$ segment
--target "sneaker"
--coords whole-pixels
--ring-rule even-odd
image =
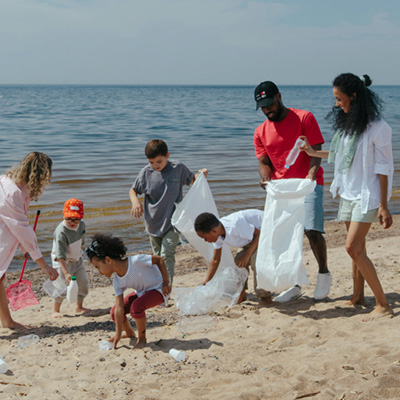
[[[302,293],[301,292],[301,287],[297,285],[279,294],[274,300],[276,302],[282,303],[291,301],[301,297]]]
[[[332,282],[332,276],[330,272],[328,273],[318,273],[317,281],[314,293],[314,298],[317,300],[321,300],[327,297],[330,291],[330,289]]]

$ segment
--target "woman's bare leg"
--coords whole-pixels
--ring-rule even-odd
[[[364,223],[351,221],[348,228],[348,232],[346,240],[346,250],[357,267],[358,270],[371,288],[376,300],[376,308],[362,321],[368,321],[385,315],[394,314],[388,303],[374,266],[372,262],[368,257],[365,250],[365,239],[371,225],[370,223]],[[357,281],[356,283],[359,291],[360,280],[356,274]]]

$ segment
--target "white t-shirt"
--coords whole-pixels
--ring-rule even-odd
[[[351,201],[357,200],[361,199],[362,177],[363,170],[362,165],[362,148],[363,136],[361,135],[358,141],[357,147],[356,151],[354,155],[353,161],[346,173],[344,174],[339,173],[338,178],[341,183],[339,189],[339,194],[343,199]],[[343,135],[339,148],[338,154],[337,156],[340,161],[342,157],[343,150],[347,143],[349,139],[349,135]]]
[[[261,228],[263,216],[263,211],[255,209],[249,209],[236,212],[220,219],[221,222],[225,230],[225,237],[219,236],[217,240],[213,245],[215,249],[221,249],[224,243],[232,247],[243,247],[249,244],[253,240],[255,228],[260,230]]]
[[[116,296],[122,295],[126,289],[130,288],[135,290],[138,297],[142,296],[144,293],[154,289],[158,291],[162,294],[163,279],[160,271],[157,265],[151,263],[153,256],[149,255],[140,254],[128,257],[129,262],[127,272],[122,278],[116,274],[114,276],[113,283],[114,291]],[[164,296],[164,300],[168,299]]]

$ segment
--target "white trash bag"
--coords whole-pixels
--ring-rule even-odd
[[[273,292],[281,292],[297,284],[309,284],[306,271],[302,261],[304,227],[305,215],[304,197],[315,190],[316,182],[308,179],[282,179],[269,182],[266,187],[267,194],[256,262],[258,287]]]
[[[247,270],[243,268],[239,268],[235,265],[233,257],[229,247],[224,244],[221,259],[217,272],[211,281],[204,285],[200,285],[194,288],[174,288],[173,293],[176,304],[179,309],[181,314],[186,315],[204,314],[225,306],[232,306],[239,295],[242,289],[248,274]],[[206,242],[195,233],[194,226],[194,222],[197,216],[204,212],[209,212],[214,214],[218,219],[218,211],[206,178],[201,172],[193,185],[187,193],[182,202],[178,204],[172,218],[172,224],[205,259],[209,263],[213,255],[214,249],[212,244]]]
[[[204,285],[200,285],[193,288],[173,288],[173,294],[176,306],[179,310],[179,315],[200,315],[212,312],[226,306],[230,307],[235,303],[241,292],[248,275],[247,269],[234,266],[229,266],[222,268],[218,268],[217,272],[211,281]]]

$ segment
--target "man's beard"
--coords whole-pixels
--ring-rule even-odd
[[[277,110],[275,114],[271,117],[270,117],[267,115],[266,115],[269,121],[274,122],[279,121],[281,117],[283,110],[283,108],[280,102],[278,102]]]

